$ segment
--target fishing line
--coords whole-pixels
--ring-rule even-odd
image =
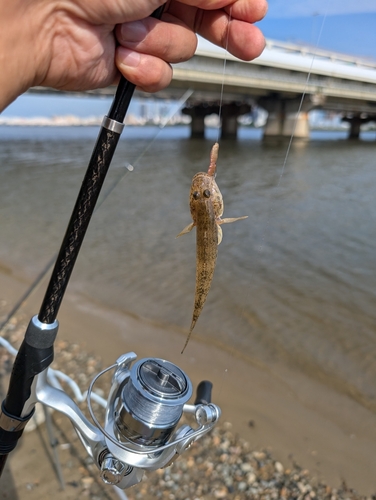
[[[226,36],[225,51],[225,56],[223,66],[222,80],[220,94],[220,98],[219,111],[218,113],[219,121],[217,139],[216,143],[219,143],[221,128],[222,110],[223,104],[224,84],[226,72],[227,59],[228,51],[228,47],[230,28],[231,19],[232,11],[232,7],[231,5],[228,20],[228,24]]]
[[[128,172],[132,172],[134,170],[134,166],[138,164],[143,157],[175,114],[182,108],[185,103],[194,92],[192,89],[188,89],[177,102],[173,105],[171,110],[158,127],[158,131],[157,132],[149,143],[143,150],[133,163],[133,165],[129,163],[125,165],[125,167],[121,174],[109,188],[100,198],[94,211],[96,213],[113,191],[123,179]],[[2,335],[6,327],[10,321],[17,313],[31,295],[34,292],[55,263],[58,253],[56,253],[49,261],[22,296],[18,299],[10,311],[0,325],[0,335]]]
[[[293,128],[288,144],[281,171],[277,184],[277,188],[279,187],[284,174],[291,149],[299,118],[299,117],[308,88],[308,86],[311,76],[316,56],[316,53],[314,52],[307,76],[298,108],[296,116],[294,121]],[[221,119],[221,115],[223,96],[223,92],[226,66],[228,43],[230,27],[231,13],[230,9],[229,20],[226,43],[226,57],[224,61],[223,76],[222,80],[221,97],[219,115]],[[314,51],[318,49],[327,16],[327,11],[326,11],[323,18],[316,43],[314,47]],[[229,377],[229,368],[226,368],[222,374],[222,383],[219,389],[218,397],[222,393],[222,389],[224,386],[225,377]],[[269,208],[269,219],[272,208]],[[265,232],[262,238],[265,243]],[[219,142],[219,131],[218,136],[217,142]],[[269,221],[265,222],[267,226]],[[261,250],[263,245],[259,246]],[[228,356],[230,359],[230,354]]]
[[[193,89],[188,89],[172,108],[171,110],[158,126],[158,131],[145,147],[133,163],[134,164],[126,163],[126,170],[114,183],[99,201],[97,209],[99,208],[122,180],[128,172],[132,172],[146,153],[151,147],[157,139],[162,131],[173,117],[183,106],[189,98],[190,98],[194,91]]]
[[[217,143],[219,144],[220,138],[220,134],[222,130],[222,111],[223,105],[224,87],[226,74],[227,64],[228,49],[230,29],[232,16],[232,7],[231,5],[228,17],[228,24],[226,36],[225,49],[225,55],[223,65],[222,82],[221,84],[220,97],[219,114],[218,112],[219,119],[217,139]],[[218,399],[221,395],[225,385],[224,381],[226,377],[228,381],[228,368],[225,368],[222,373],[221,377],[221,381],[217,395]],[[216,176],[218,167],[218,165],[216,168]],[[230,362],[231,365],[231,359]]]
[[[135,166],[140,161],[145,154],[151,147],[154,143],[163,129],[177,112],[179,111],[194,92],[190,87],[183,95],[179,100],[176,105],[172,110],[166,117],[159,126],[159,130],[157,133],[144,149],[135,162]]]
[[[296,116],[293,126],[293,129],[289,141],[282,168],[278,181],[277,186],[278,187],[284,174],[285,169],[290,152],[292,144],[300,114],[307,91],[312,72],[314,62],[316,57],[316,53],[314,52],[309,70],[307,76],[305,84]],[[327,16],[327,12],[325,12],[316,44],[315,45],[314,50],[317,50],[320,42],[324,26]]]
[[[300,114],[306,94],[307,94],[308,86],[312,74],[313,66],[315,61],[316,55],[315,51],[318,49],[327,15],[327,10],[324,14],[317,40],[314,46],[314,50],[312,60],[308,72],[304,86],[302,94],[293,125],[293,129],[290,137],[284,159],[282,165],[281,171],[279,175],[277,183],[276,188],[279,188],[286,168],[287,163],[291,150],[292,145]],[[262,242],[259,248],[260,251],[263,250],[263,245],[265,244],[266,228],[262,236]],[[268,226],[270,219],[270,213],[274,210],[270,207],[269,207],[267,219],[266,226]]]

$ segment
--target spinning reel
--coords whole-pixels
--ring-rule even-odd
[[[95,424],[90,423],[72,399],[64,392],[51,386],[47,380],[47,369],[36,377],[29,403],[33,405],[38,401],[68,416],[86,450],[98,467],[103,481],[108,484],[124,489],[140,482],[145,471],[151,471],[168,466],[195,441],[211,430],[219,418],[221,413],[219,407],[210,402],[212,384],[208,382],[201,382],[198,387],[195,405],[186,404],[192,394],[192,385],[188,377],[179,367],[168,361],[156,358],[147,358],[136,361],[136,353],[130,352],[119,357],[115,364],[100,372],[93,380],[89,388],[87,398],[89,410]],[[104,425],[100,425],[91,405],[91,394],[95,383],[103,374],[114,368],[111,388],[108,395]],[[192,414],[197,425],[194,428],[186,424],[177,427],[183,413]]]

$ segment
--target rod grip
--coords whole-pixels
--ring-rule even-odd
[[[58,329],[58,325],[57,321],[51,325],[41,324],[35,315],[31,320],[26,331],[25,337],[17,354],[13,367],[10,379],[8,391],[5,399],[2,404],[0,414],[0,455],[6,455],[15,448],[18,440],[21,436],[25,426],[32,416],[34,412],[33,403],[27,403],[31,395],[33,381],[37,375],[46,369],[52,363],[54,355],[53,345]]]
[[[5,455],[11,452],[16,446],[26,424],[30,419],[34,412],[33,407],[27,416],[21,416],[26,403],[31,394],[31,387],[36,375],[48,367],[51,363],[53,359],[53,348],[39,349],[29,345],[24,341],[17,355],[13,368],[11,376],[7,395],[2,405],[0,416],[0,455]]]
[[[47,348],[36,348],[30,345],[24,340],[16,357],[11,375],[8,392],[4,402],[4,408],[8,414],[18,418],[21,417],[26,402],[29,398],[31,393],[31,387],[35,376],[42,372],[52,363],[54,354],[52,346]]]

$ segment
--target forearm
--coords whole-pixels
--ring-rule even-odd
[[[48,15],[47,3],[23,0],[0,0],[0,112],[21,94],[34,84],[37,78],[37,69],[41,67],[45,51],[40,42],[42,33],[45,28]],[[42,4],[47,5],[44,9]]]
[[[3,24],[2,12],[0,12],[0,80],[0,113],[6,107],[21,93],[27,88],[27,80],[26,76],[22,70],[22,64],[18,56],[16,47],[17,41],[13,33],[9,36],[5,21]]]

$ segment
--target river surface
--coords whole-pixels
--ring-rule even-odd
[[[225,226],[212,288],[195,330],[200,336],[218,341],[240,353],[265,364],[283,363],[349,395],[369,408],[376,410],[376,148],[375,134],[364,135],[361,141],[347,142],[345,133],[313,133],[311,141],[305,145],[293,144],[286,164],[283,168],[287,145],[262,144],[259,131],[242,130],[237,141],[221,141],[217,180],[225,201],[225,217],[250,216],[245,220]],[[103,190],[106,194],[93,218],[68,289],[85,294],[106,305],[156,321],[188,329],[192,314],[195,278],[195,231],[178,239],[174,238],[190,221],[188,198],[191,179],[196,172],[207,169],[210,150],[217,133],[210,129],[206,140],[191,140],[186,126],[161,130],[150,128],[127,128],[121,140]],[[2,128],[0,132],[0,261],[33,280],[58,250],[98,132],[95,128]],[[126,169],[127,163],[134,165],[133,173]]]

